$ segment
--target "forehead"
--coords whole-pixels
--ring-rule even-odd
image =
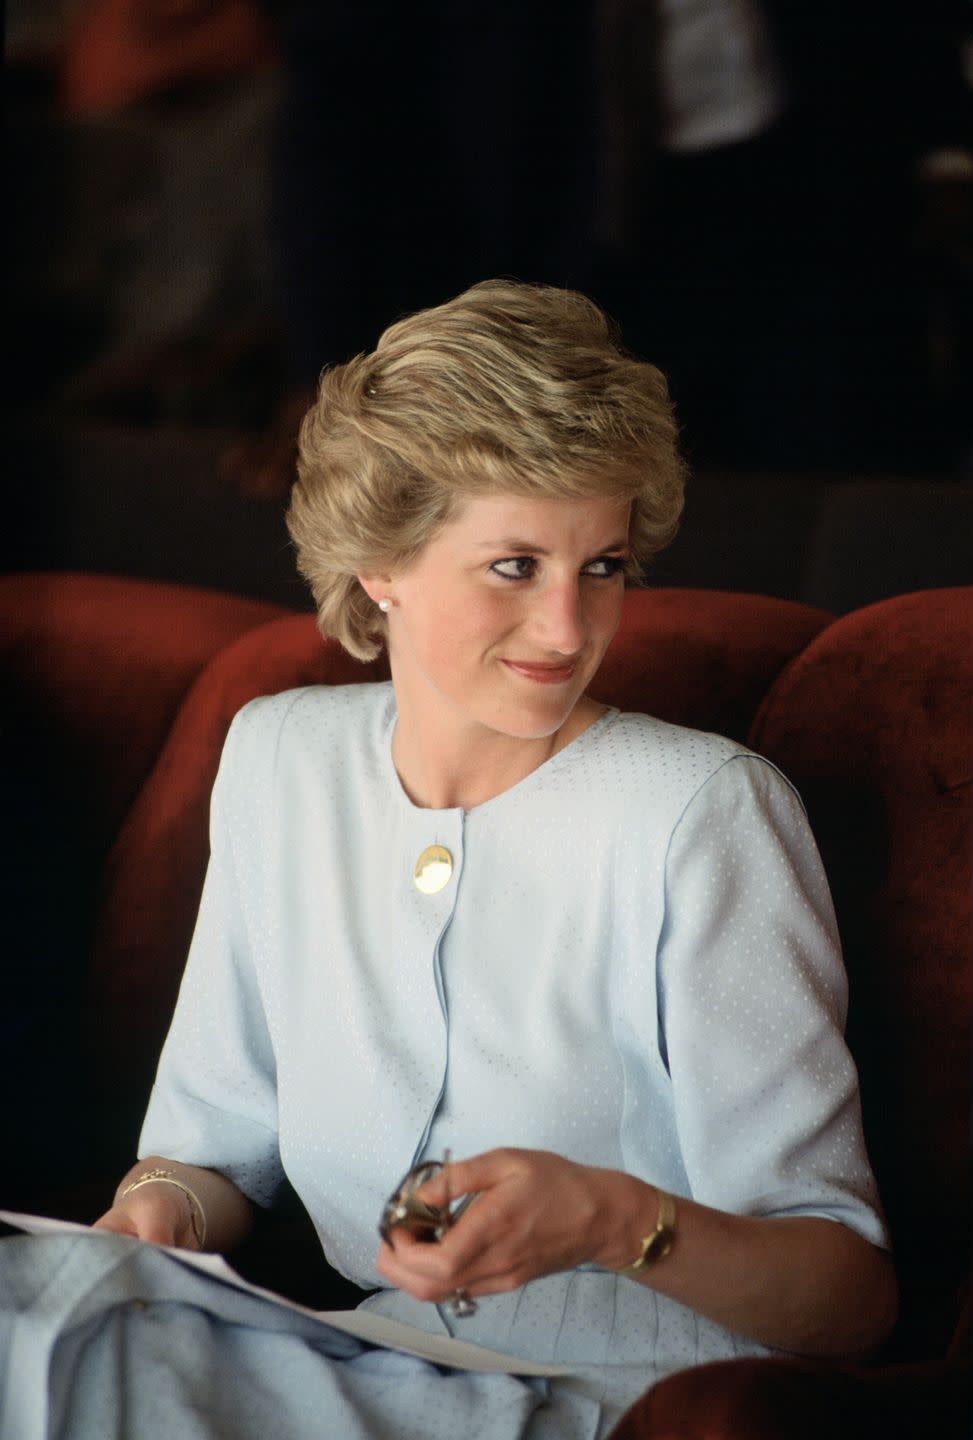
[[[605,548],[624,543],[627,538],[632,501],[606,498],[574,499],[499,494],[465,499],[436,538],[448,543],[490,544],[511,541],[526,542],[538,548],[547,548],[553,543],[567,544],[578,543],[583,548]]]

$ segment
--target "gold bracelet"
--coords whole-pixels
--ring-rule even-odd
[[[120,1200],[137,1189],[149,1183],[167,1183],[180,1189],[186,1196],[189,1202],[190,1222],[194,1237],[200,1250],[204,1249],[207,1230],[206,1216],[200,1201],[194,1191],[167,1169],[157,1168],[140,1174],[122,1190],[117,1198]]]
[[[659,1204],[657,1221],[655,1227],[641,1242],[641,1253],[633,1263],[620,1269],[617,1273],[625,1275],[637,1275],[669,1253],[675,1240],[676,1208],[674,1197],[655,1186]]]

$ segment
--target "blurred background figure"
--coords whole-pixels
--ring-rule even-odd
[[[607,159],[602,219],[606,274],[616,282],[637,349],[651,344],[671,375],[697,460],[747,467],[872,466],[904,469],[947,463],[959,440],[948,387],[932,370],[930,348],[943,324],[930,311],[930,291],[949,284],[957,306],[970,306],[970,229],[963,233],[956,197],[938,185],[944,166],[967,199],[973,195],[969,76],[963,77],[962,17],[958,6],[885,3],[794,5],[782,0],[601,0]],[[969,352],[956,349],[954,365],[969,374]]]

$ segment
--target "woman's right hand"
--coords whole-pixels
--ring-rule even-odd
[[[118,1198],[112,1208],[94,1222],[93,1227],[140,1239],[146,1242],[198,1251],[199,1247],[193,1228],[190,1205],[187,1196],[176,1186],[162,1182],[143,1184],[123,1198]]]
[[[218,1171],[161,1156],[143,1156],[120,1181],[112,1207],[93,1224],[97,1228],[158,1244],[196,1251],[223,1253],[240,1245],[253,1228],[254,1212],[250,1201],[230,1179]]]

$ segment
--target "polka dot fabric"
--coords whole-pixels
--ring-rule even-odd
[[[143,1130],[141,1150],[223,1169],[258,1203],[269,1204],[285,1172],[309,1210],[331,1263],[365,1287],[376,1286],[376,1228],[384,1198],[416,1158],[512,1145],[557,1150],[581,1162],[624,1169],[674,1192],[738,1213],[828,1215],[882,1245],[886,1234],[862,1140],[855,1072],[842,1038],[846,986],[826,884],[798,797],[773,766],[731,741],[614,709],[518,785],[471,811],[417,809],[402,790],[390,758],[396,709],[388,684],[298,690],[250,703],[233,722],[213,797],[211,866],[183,986]],[[497,1349],[580,1366],[576,1386],[616,1418],[656,1376],[711,1359],[764,1352],[632,1281],[586,1267],[486,1301],[458,1333]],[[437,895],[421,895],[411,879],[416,856],[433,842],[452,852],[453,876]],[[428,1328],[455,1324],[448,1316],[387,1291],[368,1303]]]

